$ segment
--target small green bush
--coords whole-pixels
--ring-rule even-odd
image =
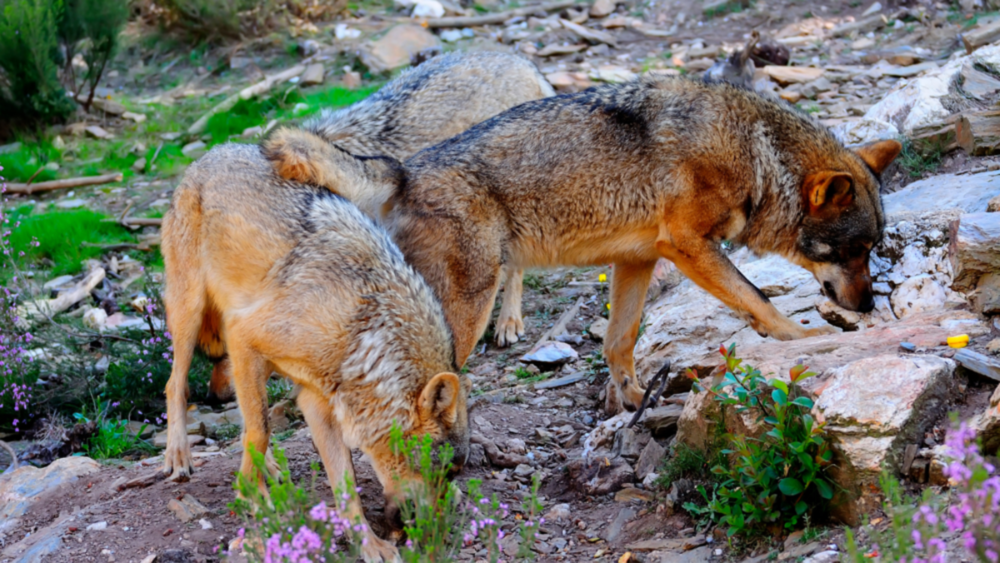
[[[72,78],[74,91],[82,90],[85,85],[89,90],[83,105],[85,111],[89,111],[97,85],[107,66],[117,51],[119,35],[128,18],[128,2],[124,0],[66,0],[65,8],[60,26],[61,38],[67,54],[67,70]],[[75,77],[72,71],[72,56],[81,45],[85,47],[82,52],[84,60],[88,67],[82,83],[78,89],[75,83]]]
[[[2,16],[0,20],[0,68],[3,72],[0,78],[0,114],[7,127],[27,125],[36,122],[47,122],[63,120],[75,107],[67,96],[59,81],[56,59],[57,53],[57,22],[61,15],[63,6],[61,0],[8,0],[2,3]]]
[[[196,41],[215,41],[221,38],[238,39],[244,36],[253,36],[262,34],[274,26],[277,18],[285,8],[285,3],[278,0],[165,0],[163,3],[170,13],[170,20],[166,22],[168,26],[180,30]]]
[[[698,489],[707,503],[707,508],[686,503],[685,508],[695,514],[705,516],[728,529],[728,535],[760,533],[774,524],[788,530],[798,528],[808,518],[827,509],[834,494],[833,484],[826,473],[832,461],[832,453],[824,433],[824,423],[819,423],[809,414],[814,404],[801,390],[800,382],[814,375],[801,365],[790,369],[790,383],[776,379],[766,380],[759,371],[736,358],[734,345],[719,348],[727,366],[723,382],[709,390],[705,389],[694,373],[688,369],[688,376],[695,380],[694,392],[710,392],[724,407],[733,407],[737,414],[756,414],[756,423],[768,429],[760,438],[726,434],[727,448],[721,452],[730,458],[729,468],[718,464],[711,471],[725,480],[709,493],[703,486]]]
[[[110,420],[103,418],[97,423],[97,431],[83,446],[84,452],[93,459],[119,459],[130,453],[149,453],[156,451],[154,447],[133,434],[125,420]],[[139,435],[145,430],[145,424],[140,428]]]

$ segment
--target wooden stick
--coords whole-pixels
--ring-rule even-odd
[[[29,195],[36,192],[40,192],[63,189],[103,184],[122,181],[123,177],[122,173],[118,172],[103,175],[73,178],[43,182],[32,184],[8,183],[6,193],[11,194],[24,194]]]
[[[104,222],[117,222],[126,227],[137,226],[162,226],[162,218],[137,218],[133,217],[131,218],[124,218],[120,220],[112,219],[105,219]]]
[[[531,349],[529,353],[536,350],[545,342],[552,339],[565,331],[567,325],[578,313],[585,299],[581,296],[573,306],[562,314],[551,328],[543,334]]]
[[[576,5],[576,0],[557,0],[557,1],[531,6],[522,7],[507,11],[479,16],[466,16],[433,18],[425,21],[428,28],[462,27],[469,27],[496,24],[500,24],[511,18],[529,15],[539,11],[544,11],[548,12],[565,9]]]
[[[283,72],[270,76],[259,82],[243,89],[239,92],[230,96],[215,106],[187,129],[187,135],[199,135],[205,130],[211,117],[219,113],[225,112],[231,109],[241,100],[246,100],[269,91],[275,84],[279,84],[303,73],[307,67],[303,64],[299,64]]]
[[[80,281],[71,288],[63,292],[54,299],[42,299],[26,303],[18,307],[19,326],[26,329],[29,325],[33,317],[47,317],[60,313],[88,296],[92,290],[104,280],[106,273],[103,268],[96,268],[91,271]]]

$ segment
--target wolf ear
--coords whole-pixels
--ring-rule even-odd
[[[852,176],[846,173],[833,171],[823,171],[809,175],[803,185],[803,189],[811,215],[835,209],[841,209],[850,205],[854,197],[854,182]]]
[[[902,145],[898,141],[892,140],[883,140],[856,148],[855,151],[868,166],[879,176],[898,155],[902,149]]]
[[[445,372],[437,375],[428,382],[421,393],[419,405],[421,418],[425,421],[439,420],[452,425],[457,419],[461,386],[458,376],[452,373]]]

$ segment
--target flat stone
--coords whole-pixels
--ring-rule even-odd
[[[72,199],[67,199],[59,201],[55,204],[56,207],[62,209],[74,209],[83,207],[87,204],[86,200],[78,198],[74,198]]]
[[[181,153],[190,158],[198,158],[207,152],[207,144],[201,141],[195,141],[182,146]]]
[[[595,0],[590,9],[589,14],[591,17],[600,18],[608,16],[615,11],[617,3],[616,0]]]
[[[578,353],[569,345],[561,342],[553,341],[548,341],[543,343],[536,349],[526,354],[519,359],[523,362],[544,366],[560,365],[579,358]]]
[[[155,435],[153,439],[153,445],[158,448],[166,448],[167,444],[167,430],[163,430]],[[189,445],[193,446],[202,443],[206,437],[199,435],[188,435],[187,437]]]
[[[825,73],[825,70],[820,68],[768,65],[763,68],[763,72],[781,85],[810,82],[819,78]]]
[[[622,508],[612,522],[603,532],[602,536],[605,541],[612,543],[616,541],[620,537],[625,525],[629,521],[636,516],[636,511],[631,508]]]
[[[615,495],[615,502],[626,503],[634,501],[645,502],[651,502],[654,498],[654,494],[649,491],[632,487],[628,487],[618,491]]]
[[[309,86],[322,84],[324,82],[325,68],[322,63],[315,63],[306,67],[305,70],[301,76],[299,84],[303,86]]]
[[[93,101],[93,106],[99,110],[111,115],[119,116],[125,114],[127,110],[123,104],[113,100],[95,97]]]
[[[75,456],[58,459],[43,469],[28,465],[22,465],[14,471],[0,476],[0,530],[11,528],[16,525],[16,521],[28,511],[36,500],[45,493],[65,484],[78,481],[80,477],[97,472],[101,467],[99,463],[87,457]]]
[[[440,46],[440,41],[433,33],[417,25],[406,24],[393,27],[385,36],[361,49],[361,62],[374,73],[380,73],[409,65],[413,56],[426,49]]]
[[[957,351],[953,359],[963,367],[978,374],[1000,382],[1000,360],[985,355],[967,348],[964,348]]]
[[[898,191],[883,197],[885,214],[890,215],[903,212],[926,212],[949,208],[958,208],[967,213],[985,212],[990,199],[1000,195],[1000,171],[990,171],[977,174],[958,175],[946,174],[932,177],[912,183]]]
[[[554,506],[545,514],[545,518],[550,521],[566,520],[570,518],[571,514],[571,505],[563,503]]]
[[[549,389],[561,387],[573,384],[586,379],[587,375],[585,372],[580,371],[569,375],[547,380],[534,384],[535,389]]]
[[[613,455],[622,457],[631,461],[637,460],[644,448],[651,439],[649,434],[637,432],[634,428],[621,428],[616,432],[611,451]]]
[[[209,513],[209,509],[203,505],[191,495],[185,494],[180,500],[176,499],[171,499],[168,504],[168,508],[180,521],[185,523],[200,518]]]
[[[609,321],[601,316],[591,324],[587,331],[591,339],[597,342],[603,342],[606,337]]]
[[[113,135],[108,132],[99,126],[95,125],[85,126],[84,132],[88,135],[97,139],[104,140],[113,138]]]
[[[635,467],[636,476],[637,480],[644,482],[646,476],[655,471],[662,463],[668,451],[655,440],[650,440],[640,455]]]

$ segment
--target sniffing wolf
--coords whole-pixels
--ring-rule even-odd
[[[671,260],[685,275],[745,318],[758,332],[784,341],[834,331],[830,326],[807,329],[786,318],[736,269],[720,248],[723,240],[745,245],[758,254],[777,253],[812,272],[828,297],[849,310],[868,311],[874,306],[867,258],[884,229],[878,176],[902,149],[897,141],[884,141],[852,150],[845,149],[818,121],[780,101],[725,83],[707,84],[685,79],[647,77],[624,84],[600,86],[576,93],[524,103],[406,160],[406,181],[387,203],[387,224],[404,255],[438,293],[454,336],[456,363],[462,365],[486,327],[502,267],[515,268],[614,263],[610,319],[604,350],[612,377],[608,384],[606,408],[610,413],[640,404],[643,389],[635,377],[633,354],[645,294],[654,264],[660,256]]]
[[[189,168],[164,219],[162,244],[166,273],[165,305],[174,348],[174,361],[168,387],[168,442],[164,470],[178,475],[192,470],[185,428],[187,372],[200,332],[211,326],[223,325],[223,343],[229,355],[237,397],[244,419],[242,473],[252,476],[251,446],[264,453],[269,441],[266,381],[273,370],[301,386],[297,399],[334,489],[344,486],[345,475],[354,481],[350,447],[358,447],[368,455],[388,498],[398,502],[404,486],[419,479],[390,448],[389,431],[397,423],[405,435],[429,436],[452,445],[461,464],[468,453],[467,397],[471,387],[467,378],[456,374],[451,337],[440,305],[423,279],[406,262],[385,231],[348,201],[323,188],[296,184],[277,178],[257,146],[225,145],[215,148]],[[358,159],[344,153],[340,165],[345,181],[397,184],[400,179],[398,163],[390,159]],[[369,534],[363,550],[366,560],[399,558],[394,546]],[[364,516],[356,497],[351,506],[352,516]]]

